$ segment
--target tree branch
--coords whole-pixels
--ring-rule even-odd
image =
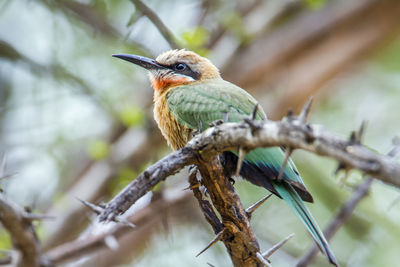
[[[208,129],[203,133],[193,138],[186,147],[172,153],[150,167],[140,175],[108,204],[105,210],[100,216],[100,221],[109,221],[116,216],[125,211],[142,196],[154,187],[157,183],[186,166],[197,162],[200,157],[206,161],[211,159],[216,155],[224,151],[235,149],[240,146],[248,150],[258,147],[285,146],[295,149],[300,148],[324,156],[334,158],[349,168],[354,168],[371,175],[384,182],[400,188],[400,165],[393,159],[387,156],[380,155],[358,144],[354,144],[348,140],[334,135],[326,130],[322,126],[305,124],[296,119],[277,121],[249,121],[237,123],[226,123]]]
[[[176,42],[174,37],[172,33],[166,26],[159,17],[156,13],[140,0],[131,0],[131,1],[142,14],[146,16],[155,26],[168,43],[172,49],[179,49],[180,47]]]
[[[79,259],[105,250],[107,246],[105,239],[110,236],[115,237],[118,242],[122,242],[121,239],[125,238],[129,235],[133,236],[134,240],[143,240],[143,236],[149,236],[148,232],[154,233],[165,212],[176,214],[174,210],[182,213],[182,216],[187,217],[188,212],[187,210],[192,208],[191,195],[187,192],[176,195],[172,198],[160,198],[127,218],[126,220],[136,225],[135,230],[123,224],[115,224],[110,228],[103,232],[99,233],[95,231],[87,234],[85,238],[80,237],[72,241],[64,243],[53,248],[44,254],[45,258],[52,264],[57,266],[63,264],[70,263]]]
[[[0,220],[2,224],[7,230],[10,233],[13,245],[22,255],[21,260],[21,266],[28,267],[36,267],[40,266],[40,253],[38,241],[32,225],[31,223],[31,219],[27,219],[26,212],[23,210],[16,204],[5,198],[4,194],[0,194]]]
[[[210,160],[205,161],[199,160],[198,167],[202,177],[202,183],[205,186],[215,208],[221,216],[223,227],[221,240],[227,249],[234,266],[261,266],[260,261],[257,257],[257,253],[260,253],[259,245],[251,228],[249,219],[246,212],[241,203],[240,199],[231,183],[224,173],[223,168],[219,161],[218,156],[215,156]]]

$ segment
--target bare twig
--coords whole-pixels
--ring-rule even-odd
[[[170,154],[148,168],[135,179],[128,186],[109,202],[104,210],[99,217],[99,221],[111,221],[119,214],[124,212],[141,197],[161,181],[185,167],[194,163],[195,159],[191,149],[184,148]]]
[[[311,96],[307,101],[304,107],[303,107],[302,111],[299,116],[299,121],[302,123],[306,123],[308,117],[313,101],[313,96]]]
[[[87,201],[77,198],[77,200],[87,207],[92,211],[98,215],[102,213],[104,209],[104,207],[99,206],[101,205],[96,205]],[[137,227],[132,223],[128,221],[117,216],[113,218],[113,220],[114,222],[123,224],[132,228],[133,228]]]
[[[40,265],[40,253],[38,241],[32,225],[30,220],[26,220],[24,216],[25,211],[16,204],[5,198],[3,194],[0,194],[0,220],[2,224],[7,230],[10,233],[13,245],[17,250],[21,252],[22,256],[21,261],[21,266],[28,267],[36,267]]]
[[[165,39],[168,42],[172,49],[179,49],[180,47],[176,42],[174,37],[170,30],[169,30],[156,13],[140,0],[131,0],[131,1],[142,14],[149,18],[149,19],[156,27]]]
[[[70,241],[49,250],[44,256],[52,264],[56,266],[77,260],[84,256],[86,257],[94,253],[104,250],[107,246],[105,239],[110,236],[114,236],[118,242],[129,234],[140,240],[141,236],[148,235],[144,232],[150,231],[147,227],[151,228],[150,232],[154,233],[156,227],[163,215],[163,212],[167,210],[171,213],[176,214],[176,212],[172,212],[173,209],[183,213],[186,218],[187,214],[187,209],[193,205],[191,202],[191,194],[187,192],[177,195],[176,195],[171,199],[159,199],[153,202],[146,207],[127,218],[128,221],[137,225],[137,226],[133,232],[131,228],[121,224],[115,224],[109,229],[102,233],[95,232],[88,235],[87,238],[77,238],[76,240]]]
[[[245,150],[241,147],[239,147],[238,152],[238,157],[236,169],[235,174],[236,177],[238,177],[240,173],[241,168],[244,160],[244,158],[246,154]]]
[[[267,200],[272,196],[272,193],[269,194],[249,207],[246,210],[247,216],[250,218],[253,212],[258,208]]]
[[[221,240],[226,247],[232,261],[233,265],[237,267],[244,266],[255,267],[260,265],[255,253],[260,253],[258,243],[250,225],[250,222],[242,205],[240,199],[230,181],[226,177],[218,156],[214,156],[213,158],[205,160],[200,158],[197,163],[202,179],[202,183],[206,188],[209,196],[216,211],[220,216],[224,227]]]
[[[210,242],[204,249],[199,252],[196,256],[197,257],[199,256],[207,250],[213,245],[222,239],[222,234],[223,236],[224,229],[218,233],[212,241],[210,241]]]
[[[294,233],[291,234],[272,247],[268,250],[263,253],[262,256],[267,259],[268,258],[279,249],[289,240],[294,236]]]
[[[194,167],[189,176],[189,181],[191,190],[192,190],[194,195],[197,200],[202,211],[204,215],[204,216],[213,229],[215,234],[217,235],[222,232],[224,228],[223,224],[220,221],[218,217],[215,213],[213,207],[209,201],[203,198],[203,195],[200,189],[197,185],[200,184],[197,179],[198,172],[198,168]]]
[[[266,260],[260,252],[257,252],[256,255],[257,259],[259,260],[261,264],[265,265],[263,266],[271,267],[271,264],[267,261],[269,260]]]

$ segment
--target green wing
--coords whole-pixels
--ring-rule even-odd
[[[178,121],[180,123],[191,129],[198,129],[200,120],[204,129],[208,128],[210,123],[220,119],[227,117],[229,122],[238,122],[249,116],[258,102],[249,94],[238,86],[223,80],[214,80],[206,83],[181,86],[177,87],[167,95],[167,101],[169,109]],[[280,148],[275,147],[273,148],[258,148],[247,154],[245,160],[251,163],[258,165],[262,164],[279,171],[284,159],[284,154]],[[296,168],[291,159],[285,170],[285,178],[289,181],[296,183],[300,183],[299,186],[305,189],[304,183],[300,177]],[[267,117],[260,106],[255,119],[261,120]]]
[[[177,87],[167,95],[167,101],[169,109],[180,123],[191,129],[197,129],[199,124],[200,119],[202,123],[203,129],[208,128],[210,123],[220,119],[223,120],[227,117],[229,122],[237,122],[250,115],[258,102],[244,90],[230,83],[223,80],[216,80],[203,84],[195,84]],[[256,117],[260,120],[267,117],[260,107]]]

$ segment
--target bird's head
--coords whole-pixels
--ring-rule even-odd
[[[140,56],[135,55],[117,54],[112,56],[134,63],[150,71],[150,80],[153,87],[157,91],[176,86],[186,84],[190,84],[199,81],[203,81],[209,79],[214,79],[220,77],[218,69],[206,58],[200,56],[193,52],[182,49],[180,50],[170,50],[159,55],[155,60]]]

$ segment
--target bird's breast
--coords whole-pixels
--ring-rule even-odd
[[[172,148],[176,150],[185,146],[187,142],[191,139],[193,131],[183,125],[178,123],[177,119],[174,116],[170,111],[168,107],[167,101],[165,99],[167,92],[160,94],[155,91],[154,100],[154,117],[160,129],[162,134]]]

